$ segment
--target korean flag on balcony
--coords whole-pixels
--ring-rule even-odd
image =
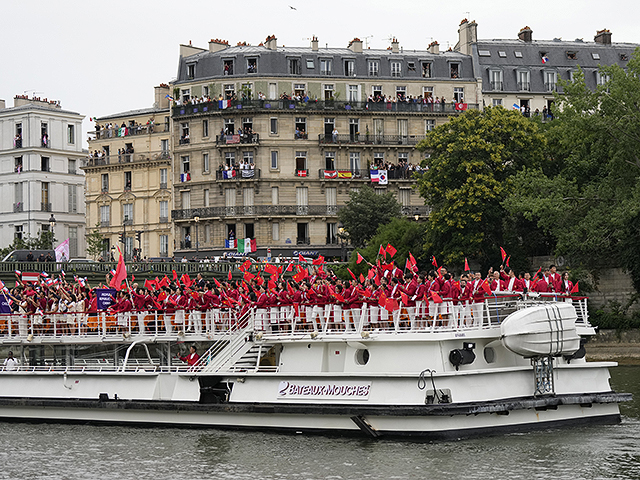
[[[370,175],[372,183],[377,183],[380,185],[387,185],[388,183],[388,179],[387,170],[370,170]]]

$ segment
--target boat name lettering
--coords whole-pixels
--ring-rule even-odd
[[[333,384],[325,385],[314,385],[296,384],[284,381],[279,384],[279,396],[308,396],[325,397],[332,396],[355,397],[368,397],[370,389],[370,384],[352,385],[337,385]]]

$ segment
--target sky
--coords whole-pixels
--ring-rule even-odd
[[[390,43],[389,38],[396,36],[404,50],[424,49],[435,39],[443,50],[456,44],[458,26],[464,17],[478,22],[478,39],[515,39],[520,28],[530,26],[534,39],[593,40],[596,30],[611,29],[613,42],[640,43],[637,19],[640,9],[637,0],[611,0],[605,3],[593,0],[528,1],[514,0],[452,0],[435,2],[430,0],[372,0],[356,2],[333,0],[280,0],[227,2],[196,0],[169,1],[165,0],[110,0],[106,2],[71,0],[2,0],[0,35],[0,98],[12,107],[14,95],[27,94],[60,101],[63,109],[77,112],[86,116],[83,127],[86,148],[86,132],[94,129],[88,118],[153,106],[153,86],[171,81],[176,76],[180,43],[206,48],[211,38],[227,39],[232,46],[243,41],[256,45],[275,34],[279,46],[308,46],[313,35],[318,36],[320,47],[346,47],[351,39],[358,36],[372,48],[386,48]]]

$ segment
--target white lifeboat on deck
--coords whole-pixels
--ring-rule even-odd
[[[501,324],[501,339],[505,347],[516,354],[526,357],[572,355],[580,348],[580,338],[576,330],[577,313],[572,303],[554,302],[545,305],[530,307],[519,310],[509,315]]]

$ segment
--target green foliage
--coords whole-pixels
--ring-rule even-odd
[[[389,223],[392,218],[401,217],[401,207],[393,193],[388,193],[378,196],[370,186],[366,185],[356,192],[352,191],[350,195],[350,199],[345,208],[341,209],[338,214],[338,218],[343,225],[352,245],[357,248],[363,248],[375,234],[379,226]]]
[[[640,328],[640,312],[636,311],[631,313],[618,302],[614,301],[609,301],[605,307],[594,311],[590,311],[589,320],[591,324],[602,329],[607,329],[626,330],[636,328]]]
[[[529,167],[515,175],[513,192],[503,203],[509,211],[535,223],[556,240],[558,254],[569,256],[573,263],[593,269],[606,266],[624,266],[631,275],[636,291],[640,292],[640,110],[640,50],[637,50],[625,69],[618,66],[601,67],[601,75],[609,75],[609,81],[592,92],[586,85],[583,72],[579,70],[571,83],[563,82],[564,95],[556,97],[561,108],[547,135],[554,162],[534,168]]]
[[[102,235],[99,230],[99,224],[95,224],[97,225],[86,235],[86,253],[94,259],[102,253],[104,237]]]
[[[505,235],[505,226],[515,227],[525,219],[512,219],[510,224],[501,201],[512,192],[512,177],[525,167],[534,168],[544,165],[546,141],[538,122],[524,117],[518,112],[507,110],[501,107],[490,107],[482,111],[469,111],[432,131],[418,146],[419,150],[430,152],[431,156],[425,162],[430,167],[418,180],[418,188],[426,203],[432,207],[426,229],[424,249],[436,256],[440,263],[462,266],[465,257],[472,258],[481,263],[484,268],[500,263],[500,245],[515,254],[517,249],[526,251],[531,240],[513,230]]]
[[[0,257],[4,258],[8,254],[15,250],[51,250],[53,244],[57,241],[54,237],[54,233],[49,231],[43,231],[41,230],[36,238],[28,236],[22,239],[15,238],[12,244],[0,250]]]

